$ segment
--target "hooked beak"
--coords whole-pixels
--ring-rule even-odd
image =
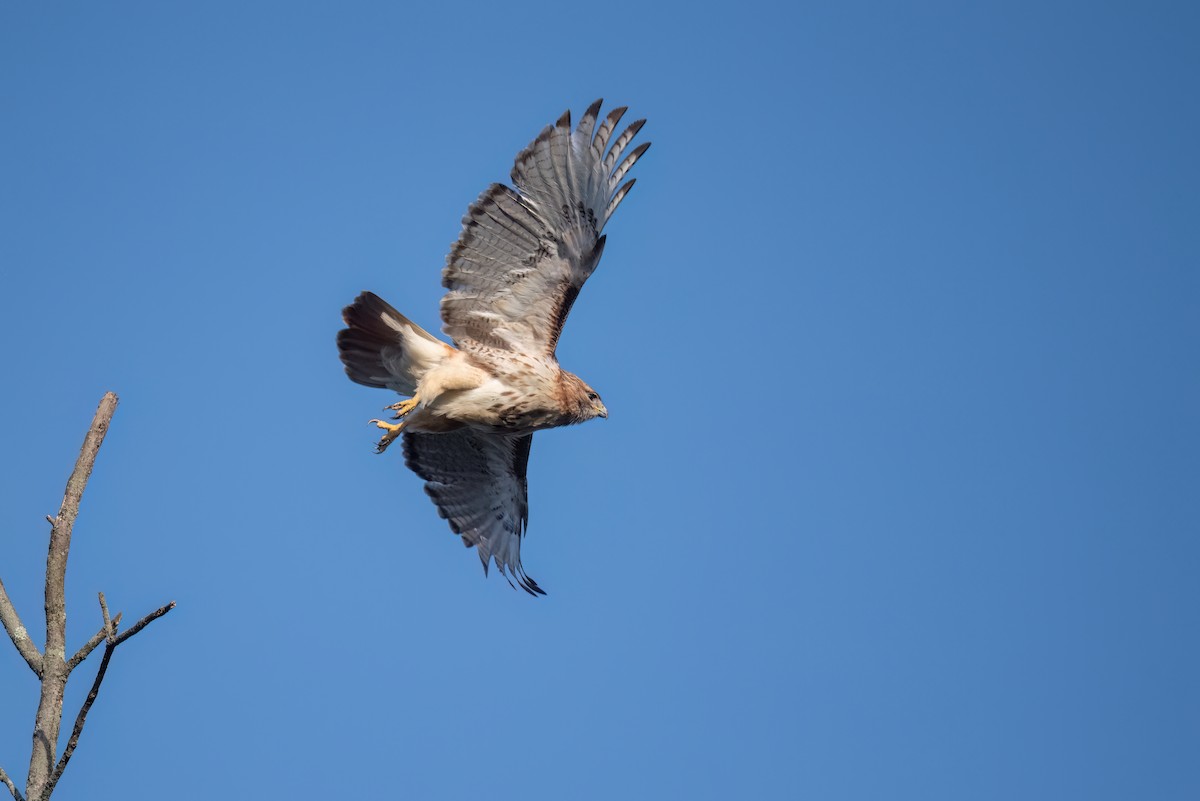
[[[608,416],[606,407],[602,403],[598,402],[592,405],[596,415],[602,418],[607,418]]]

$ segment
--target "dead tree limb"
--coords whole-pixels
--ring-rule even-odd
[[[100,596],[106,624],[106,647],[96,676],[91,689],[77,716],[71,735],[61,757],[42,794],[42,798],[48,799],[66,767],[77,746],[88,712],[96,699],[113,653],[118,645],[139,632],[152,621],[164,615],[176,606],[174,601],[147,615],[127,631],[117,635],[117,625],[120,615],[110,622],[101,592]]]
[[[45,592],[46,641],[41,653],[31,640],[6,592],[0,582],[0,620],[17,650],[40,680],[41,693],[33,730],[31,759],[24,797],[1,767],[0,779],[17,801],[48,801],[78,743],[88,712],[94,703],[116,647],[176,606],[172,602],[147,615],[127,631],[118,633],[121,615],[110,618],[104,595],[100,594],[103,625],[68,661],[66,654],[65,573],[73,529],[86,486],[118,402],[116,394],[106,393],[99,405],[65,489],[63,501],[57,517],[46,517],[52,526],[47,557]],[[65,686],[72,671],[82,663],[101,641],[105,641],[105,651],[91,690],[79,712],[71,735],[61,757],[56,761],[56,753],[61,727]]]
[[[0,766],[0,783],[3,783],[9,790],[16,801],[25,801],[22,795],[11,779],[4,770]]]
[[[30,638],[4,587],[2,580],[0,580],[0,620],[14,645],[34,673],[40,678],[42,671],[42,656]]]

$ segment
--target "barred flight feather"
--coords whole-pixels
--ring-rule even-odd
[[[633,122],[607,147],[625,108],[614,109],[597,125],[601,100],[587,108],[577,128],[572,132],[570,111],[546,128],[515,159],[511,175],[515,190],[494,183],[468,209],[461,235],[448,256],[442,283],[450,290],[441,304],[444,329],[460,347],[471,347],[471,341],[486,347],[542,353],[551,359],[565,320],[563,293],[577,294],[599,262],[598,238],[633,182],[619,183],[650,145],[645,142],[621,157],[645,121]]]

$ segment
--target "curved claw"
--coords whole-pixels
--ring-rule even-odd
[[[420,402],[419,396],[413,396],[412,398],[400,401],[394,404],[384,407],[385,410],[392,410],[396,412],[392,419],[401,419],[414,411]]]
[[[376,446],[376,453],[383,453],[392,442],[398,437],[405,427],[404,423],[394,425],[378,419],[373,419],[368,422],[385,431],[385,433]]]

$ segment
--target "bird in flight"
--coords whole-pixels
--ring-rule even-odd
[[[650,145],[646,142],[627,150],[645,121],[638,119],[613,138],[626,109],[621,106],[600,119],[601,100],[594,102],[573,131],[569,110],[517,155],[511,174],[513,187],[492,183],[467,210],[461,233],[445,261],[440,317],[453,346],[426,332],[373,293],[363,292],[342,312],[346,326],[336,338],[348,378],[362,385],[390,389],[407,398],[390,406],[395,422],[369,421],[384,431],[376,450],[381,454],[400,436],[406,465],[425,482],[425,491],[467,547],[475,547],[486,573],[493,560],[502,575],[534,596],[546,594],[521,566],[520,546],[528,521],[526,473],[533,432],[608,416],[598,392],[558,363],[555,351],[564,322],[581,289],[600,261],[606,239],[603,228],[636,181],[624,177]]]

